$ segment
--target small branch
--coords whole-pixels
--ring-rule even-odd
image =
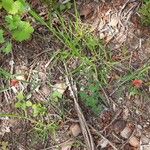
[[[64,63],[65,70],[67,75],[66,76],[66,82],[68,83],[70,92],[74,100],[75,108],[77,112],[79,120],[80,125],[81,127],[82,133],[84,137],[87,147],[88,150],[95,150],[95,148],[93,140],[91,133],[87,124],[84,116],[80,107],[78,103],[78,99],[77,90],[75,83],[74,84],[73,79],[71,76],[69,79],[68,74],[69,74],[68,71],[66,64]]]

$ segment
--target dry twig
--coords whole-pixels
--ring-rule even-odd
[[[68,84],[70,92],[74,100],[75,108],[77,112],[79,120],[80,125],[81,127],[82,133],[84,137],[87,147],[88,150],[95,150],[95,148],[93,140],[91,133],[87,124],[84,116],[80,107],[78,103],[78,99],[77,90],[75,83],[74,84],[73,79],[70,75],[70,77],[68,77],[69,72],[68,74],[68,69],[65,63],[64,62],[65,70],[67,75],[66,76],[66,81]]]
[[[134,128],[134,130],[130,136],[120,148],[120,150],[123,150],[125,145],[126,145],[133,136],[134,135],[136,130]]]
[[[89,126],[95,134],[96,134],[101,137],[105,140],[110,144],[110,147],[111,145],[114,150],[119,150],[119,149],[115,147],[115,145],[104,136],[94,128],[90,125]]]
[[[109,127],[113,124],[120,114],[121,114],[122,110],[119,110],[118,112],[112,120],[108,125],[104,127],[104,129],[100,131],[102,133]]]

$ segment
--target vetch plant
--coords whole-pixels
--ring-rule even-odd
[[[12,42],[11,44],[12,39],[16,40],[17,41],[22,42],[22,41],[30,39],[31,36],[34,31],[34,30],[30,23],[22,19],[23,15],[28,12],[29,8],[29,7],[25,2],[25,0],[15,0],[17,1],[11,0],[0,0],[0,10],[2,13],[3,9],[7,12],[7,16],[6,14],[5,19],[6,28],[4,27],[0,27],[0,44],[3,44],[0,50],[6,54],[8,54],[12,49]],[[10,40],[6,39],[5,35],[6,33],[10,33],[12,36]]]

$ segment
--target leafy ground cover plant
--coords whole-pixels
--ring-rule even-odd
[[[79,93],[81,99],[85,104],[85,105],[93,111],[96,115],[101,114],[99,113],[103,110],[102,97],[100,94],[101,94],[100,92],[100,88],[97,82],[94,82],[90,81],[86,87],[82,87],[84,88],[80,93],[80,95]]]
[[[141,15],[142,18],[141,18],[143,25],[149,26],[150,24],[150,0],[144,0],[143,3],[143,4],[140,10],[139,11]]]
[[[54,121],[48,124],[45,124],[44,122],[44,118],[47,114],[47,109],[43,104],[39,103],[34,103],[34,104],[29,100],[27,100],[25,95],[22,91],[17,94],[17,100],[19,100],[15,103],[15,107],[21,111],[25,112],[24,113],[23,118],[26,120],[28,120],[34,123],[34,125],[35,125],[33,129],[34,129],[35,135],[42,139],[43,140],[47,139],[49,134],[49,133],[53,136],[51,137],[55,137],[55,133],[56,131],[59,127],[55,121],[54,123]],[[36,138],[38,137],[34,137]]]
[[[22,41],[30,39],[31,35],[34,31],[33,27],[31,25],[28,21],[24,21],[23,19],[23,15],[28,12],[29,8],[30,9],[28,5],[27,6],[24,0],[15,0],[17,1],[11,0],[1,0],[0,3],[0,12],[4,11],[2,10],[4,9],[7,13],[5,17],[5,21],[6,27],[1,26],[0,29],[0,44],[4,44],[3,45],[0,50],[6,54],[8,54],[12,49],[12,42],[11,42],[13,39],[17,41],[22,42]],[[7,39],[5,36],[6,33],[10,33],[12,37],[10,38],[12,39]]]

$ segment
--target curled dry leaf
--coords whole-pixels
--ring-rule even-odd
[[[15,67],[16,73],[17,75],[18,73],[18,76],[16,76],[16,79],[20,80],[18,78],[23,78],[24,77],[26,80],[26,77],[29,71],[29,68],[25,66],[17,66]],[[23,77],[19,77],[22,76],[23,76]]]
[[[99,33],[100,39],[104,39],[105,36],[104,33],[100,33],[100,35]]]
[[[68,140],[70,141],[67,141],[61,145],[61,150],[71,150],[72,146],[74,142],[73,140]]]
[[[140,146],[140,142],[138,138],[134,136],[129,139],[129,144],[134,147],[138,148]]]
[[[12,79],[10,83],[11,85],[12,86],[17,87],[19,84],[19,80],[13,79]]]
[[[8,133],[12,131],[10,129],[12,126],[9,121],[9,118],[7,117],[3,117],[5,118],[0,118],[0,136],[4,136],[5,133]]]
[[[16,74],[18,74],[16,77],[17,80],[24,81],[26,80],[28,72],[29,71],[27,67],[25,66],[16,66]]]
[[[70,129],[71,133],[74,137],[76,137],[81,133],[81,129],[79,125],[80,124],[75,124],[71,125]]]

